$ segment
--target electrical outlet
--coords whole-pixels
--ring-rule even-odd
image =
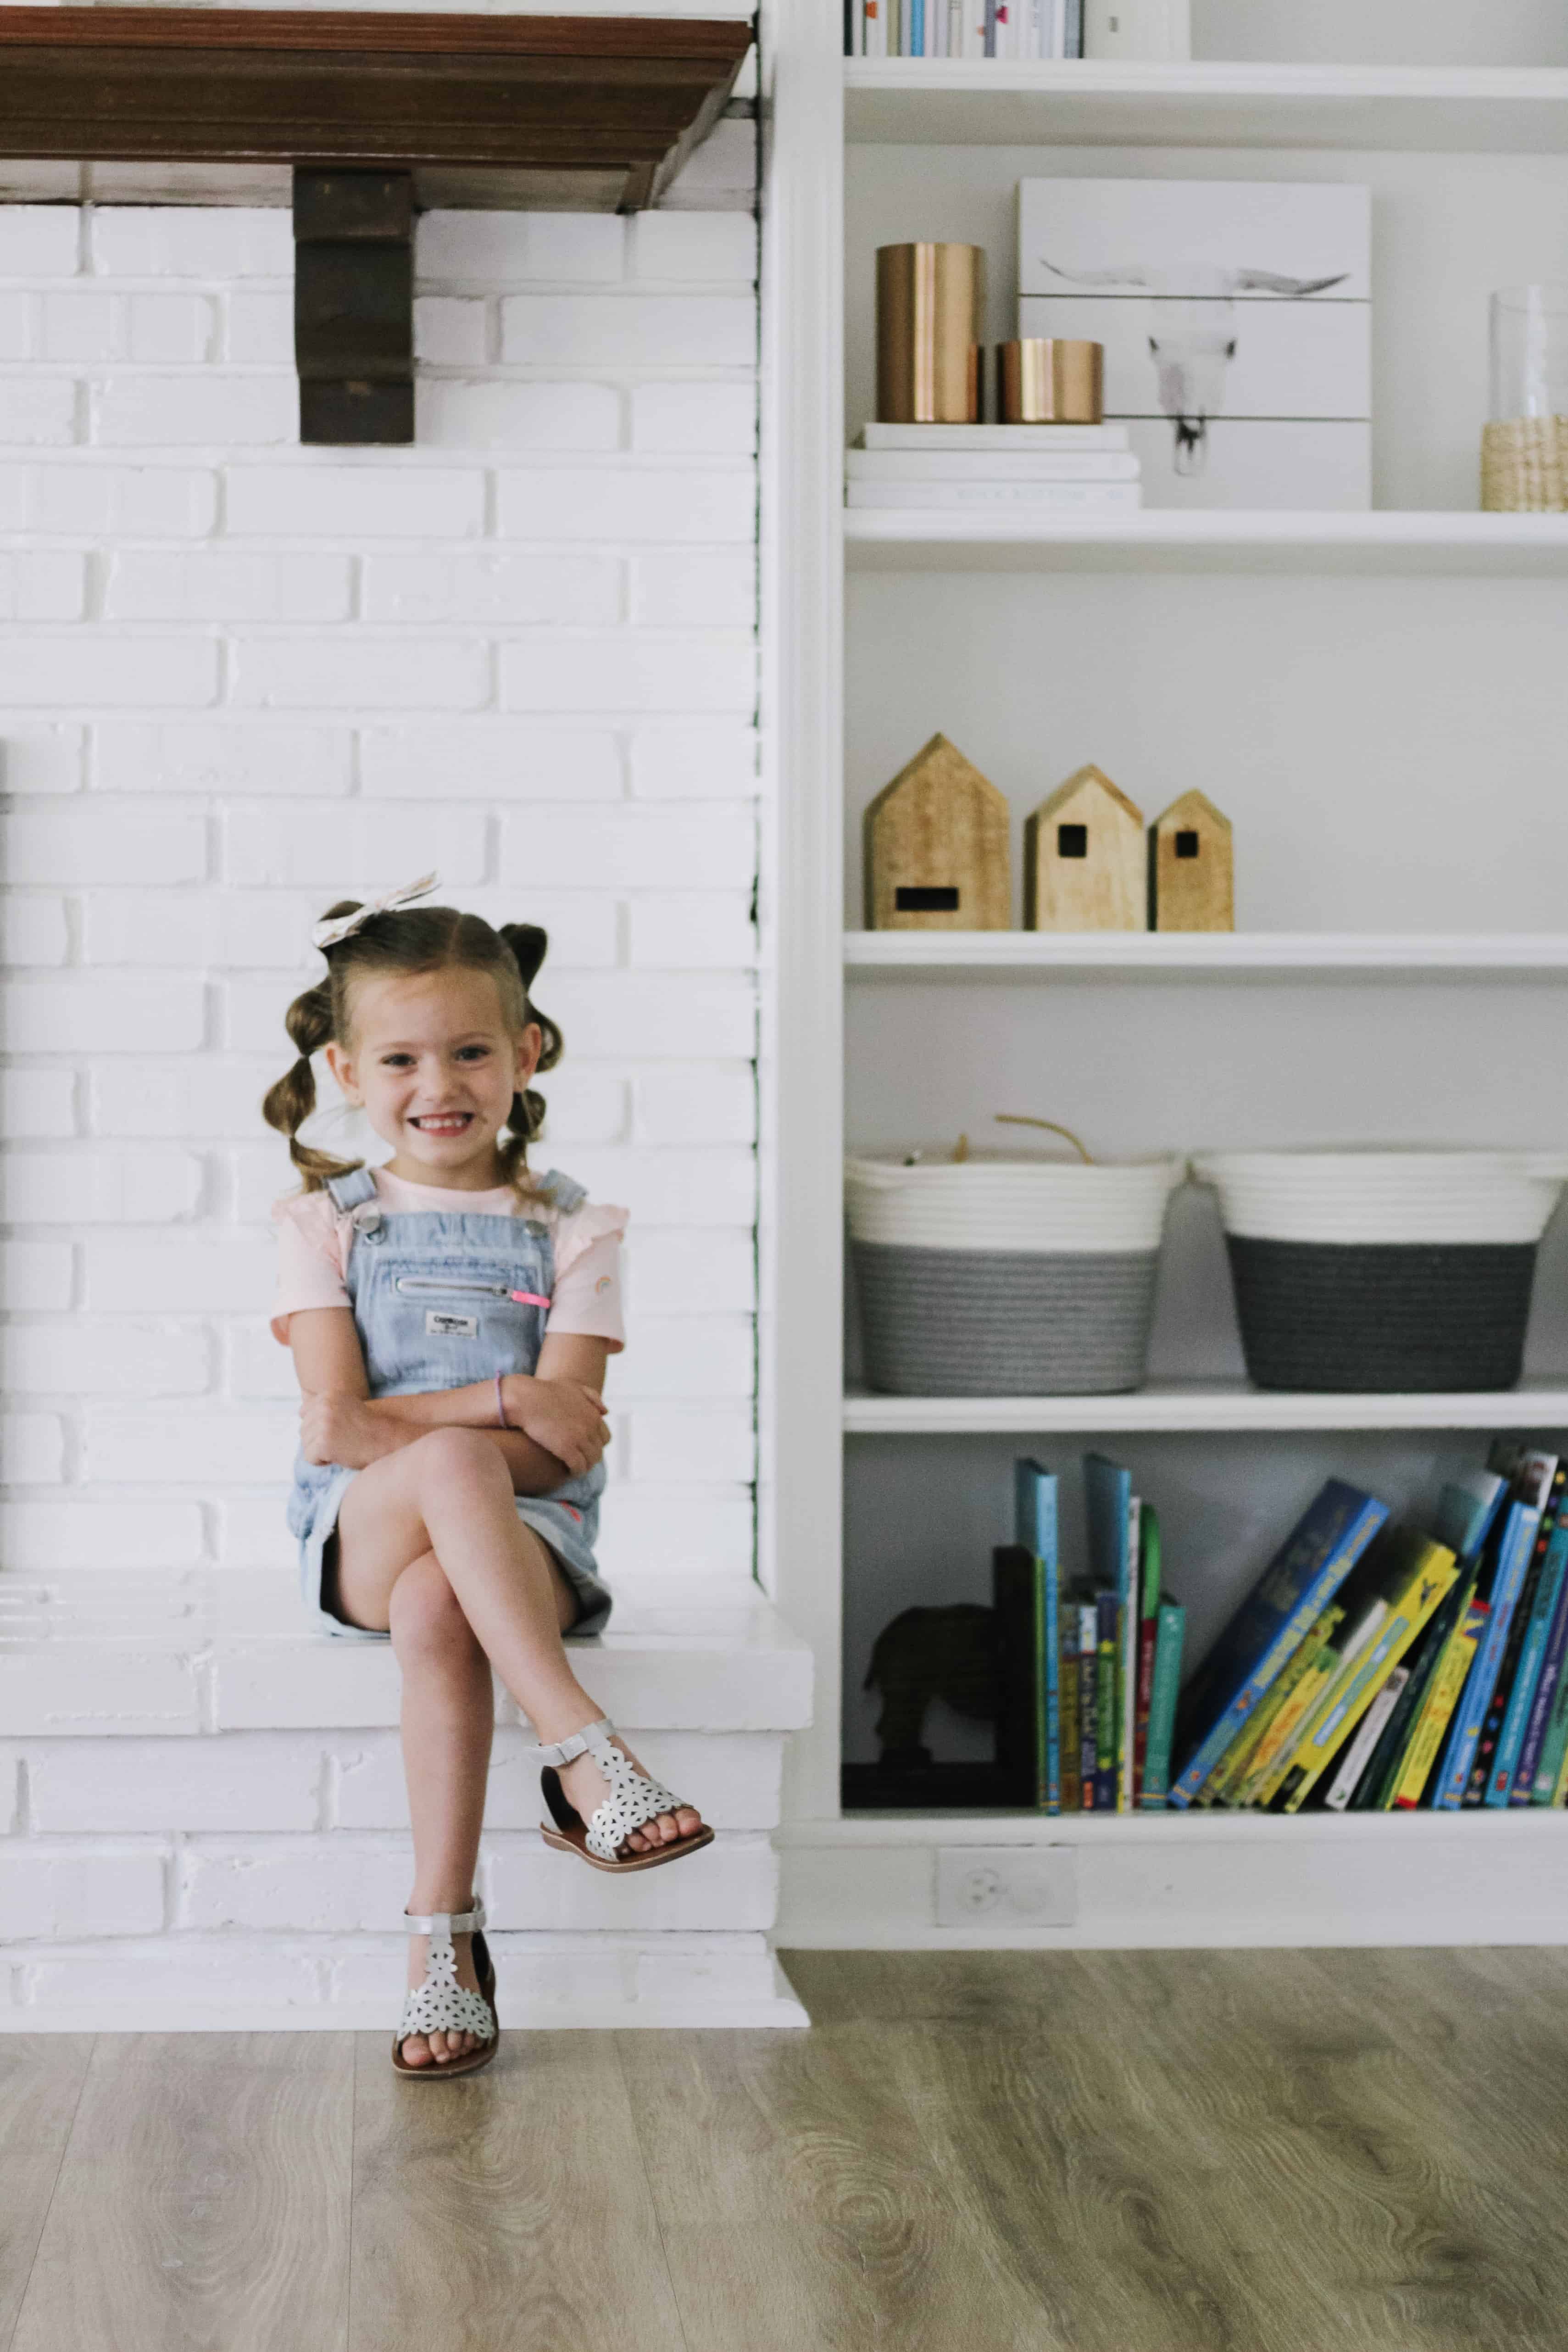
[[[1048,1846],[964,1847],[938,1849],[936,1859],[936,1915],[937,1926],[959,1927],[988,1925],[998,1927],[1073,1926],[1077,1916],[1075,1851],[1070,1844]]]

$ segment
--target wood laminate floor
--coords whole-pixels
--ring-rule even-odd
[[[1521,1950],[785,1955],[815,2022],[811,2032],[506,2033],[498,2060],[474,2081],[427,2090],[392,2078],[383,2034],[0,2036],[0,2352],[1568,2352],[1568,1954]]]

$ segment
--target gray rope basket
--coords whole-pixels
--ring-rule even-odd
[[[868,1384],[876,1391],[904,1395],[982,1395],[1112,1393],[1136,1389],[1144,1383],[1159,1252],[1058,1254],[931,1249],[851,1241],[859,1293]]]

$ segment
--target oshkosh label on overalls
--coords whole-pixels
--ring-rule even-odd
[[[458,1339],[473,1339],[478,1335],[478,1320],[476,1317],[444,1310],[431,1309],[426,1312],[424,1327],[427,1336]]]

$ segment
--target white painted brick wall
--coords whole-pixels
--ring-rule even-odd
[[[568,1035],[543,1152],[631,1210],[628,1354],[611,1372],[615,1429],[601,1552],[622,1589],[673,1570],[733,1586],[751,1567],[756,811],[756,237],[748,215],[685,209],[643,217],[430,215],[418,229],[418,446],[403,452],[297,447],[288,215],[276,210],[0,205],[0,749],[5,1221],[0,1568],[38,1595],[123,1591],[129,1633],[148,1580],[214,1579],[253,1630],[293,1630],[294,1568],[282,1515],[294,1420],[288,1360],[264,1328],[273,1264],[266,1206],[289,1180],[257,1103],[288,1057],[281,1013],[315,968],[306,933],[325,902],[440,866],[449,894],[492,917],[543,920],[554,941],[539,993]],[[271,1933],[382,1927],[408,1892],[395,1734],[225,1734],[221,1770],[192,1769],[203,1705],[185,1660],[152,1633],[90,1674],[62,1647],[32,1687],[43,1720],[142,1721],[187,1737],[45,1738],[0,1754],[0,1916],[20,1939],[76,1939],[69,1952],[0,1975],[0,2000],[110,1999],[157,1974],[139,1942],[122,1962],[82,1958],[81,1939],[192,1937],[193,1979],[279,2003],[321,2000],[324,1961],[266,1958]],[[779,1739],[657,1733],[644,1743],[654,1768],[710,1777],[727,1843],[677,1902],[653,1883],[618,1927],[752,1929],[770,1916]],[[592,1925],[581,1890],[557,1888],[523,1844],[536,1793],[503,1772],[516,1733],[497,1738],[497,1885],[542,1927]],[[750,125],[730,123],[678,204],[741,203],[755,157]],[[244,1928],[233,1975],[210,1961],[212,1935]]]

